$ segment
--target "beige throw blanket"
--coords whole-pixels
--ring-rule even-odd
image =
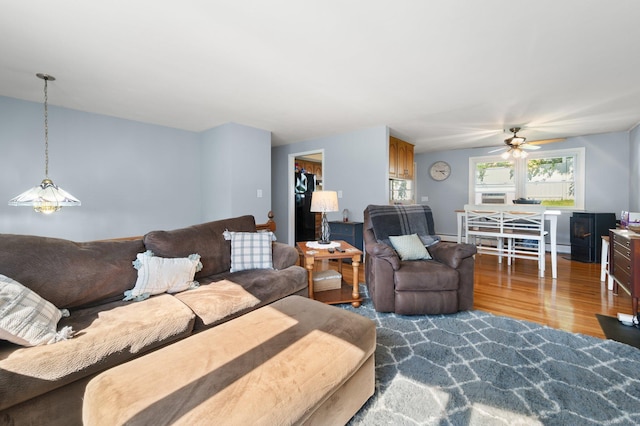
[[[191,308],[198,317],[200,317],[204,325],[210,325],[228,316],[258,304],[261,301],[252,294],[248,292],[240,285],[227,280],[220,281],[201,286],[195,289],[183,292],[176,295],[181,301]]]

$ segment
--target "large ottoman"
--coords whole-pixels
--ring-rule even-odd
[[[110,369],[96,376],[86,387],[83,410],[84,425],[107,425],[226,424],[243,425],[254,424],[273,425],[296,424],[344,424],[353,416],[374,392],[374,353],[376,342],[376,331],[372,321],[360,315],[298,296],[290,296],[218,326],[175,343],[142,357]]]

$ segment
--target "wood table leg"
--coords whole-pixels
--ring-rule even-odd
[[[314,299],[313,278],[313,273],[315,262],[315,261],[314,257],[310,256],[305,256],[305,268],[307,269],[308,277],[308,294],[310,299]]]
[[[353,280],[352,297],[355,299],[359,299],[359,276],[358,272],[359,268],[359,261],[360,255],[352,256],[352,262]],[[353,307],[360,307],[361,303],[360,301],[355,301],[351,303]]]

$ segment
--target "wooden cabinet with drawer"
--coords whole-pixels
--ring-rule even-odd
[[[640,296],[640,235],[627,230],[611,229],[609,232],[610,243],[609,264],[610,274],[614,279],[614,293],[617,293],[620,286],[632,297],[632,315],[638,314],[638,299]]]

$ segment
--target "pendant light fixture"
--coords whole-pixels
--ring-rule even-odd
[[[9,201],[8,204],[12,206],[30,206],[37,212],[45,214],[50,214],[59,210],[65,206],[80,206],[81,202],[77,199],[62,189],[55,185],[48,175],[49,164],[48,145],[48,81],[54,81],[55,77],[47,74],[37,73],[37,77],[44,80],[44,120],[45,142],[45,177],[39,185],[24,192]]]

